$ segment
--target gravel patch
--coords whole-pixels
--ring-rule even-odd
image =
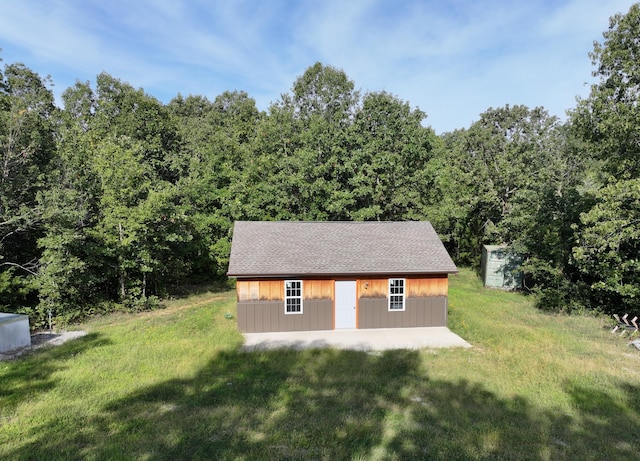
[[[62,345],[66,342],[86,335],[88,333],[84,331],[63,331],[65,332],[51,333],[42,332],[31,335],[31,346],[25,347],[2,353],[0,353],[0,361],[15,359],[20,356],[31,351],[46,347],[50,347]]]

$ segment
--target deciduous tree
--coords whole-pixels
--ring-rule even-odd
[[[4,73],[0,72],[0,292],[3,298],[10,301],[3,308],[18,309],[17,303],[26,299],[20,294],[29,291],[26,278],[37,273],[39,254],[36,242],[42,228],[42,209],[37,205],[36,196],[43,186],[55,151],[56,112],[49,78],[43,78],[22,64],[5,65]]]
[[[578,243],[574,250],[574,255],[583,273],[592,280],[593,295],[596,306],[609,311],[631,310],[640,315],[640,285],[638,258],[640,251],[640,164],[640,49],[640,4],[634,4],[626,14],[617,14],[611,18],[609,28],[603,35],[603,42],[595,42],[591,58],[596,68],[593,74],[600,80],[592,86],[588,97],[579,101],[572,118],[576,131],[586,142],[585,155],[599,160],[603,173],[593,176],[599,179],[600,187],[592,194],[596,203],[591,210],[583,214],[576,228],[579,233]]]

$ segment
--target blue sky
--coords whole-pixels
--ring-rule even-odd
[[[57,97],[77,80],[95,83],[95,78],[102,70],[167,103],[179,93],[203,95],[212,100],[226,90],[245,90],[261,110],[290,90],[296,78],[317,61],[342,69],[362,92],[387,91],[427,113],[426,123],[439,133],[467,127],[490,107],[520,104],[545,107],[551,114],[564,118],[566,110],[575,107],[575,96],[588,96],[592,67],[588,54],[607,28],[609,17],[618,12],[626,13],[634,2],[629,0],[422,0],[99,0],[5,0],[0,11],[0,56],[5,63],[21,62],[42,75],[51,75]]]

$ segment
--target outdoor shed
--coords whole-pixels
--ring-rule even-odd
[[[522,272],[521,268],[522,262],[522,257],[506,245],[484,245],[482,250],[481,265],[481,276],[485,287],[507,289],[516,289],[522,287]]]
[[[229,265],[228,276],[236,278],[238,329],[244,332],[290,331],[447,326],[448,275],[458,271],[439,238],[429,222],[257,222],[239,221],[235,223]]]
[[[29,317],[26,315],[11,313],[4,313],[0,312],[0,353],[2,353],[29,346],[31,345],[31,340],[29,324]]]

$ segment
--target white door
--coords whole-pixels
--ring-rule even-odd
[[[335,329],[352,329],[356,328],[356,281],[335,281]]]

